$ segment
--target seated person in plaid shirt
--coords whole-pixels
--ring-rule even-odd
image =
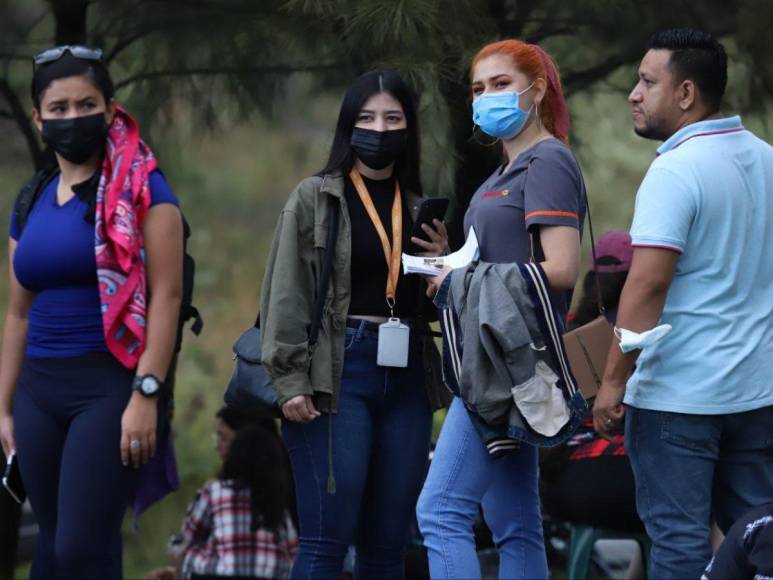
[[[288,578],[297,547],[297,535],[289,514],[289,483],[286,476],[284,451],[276,434],[256,425],[242,428],[236,434],[218,479],[207,482],[189,508],[182,530],[183,536],[181,578]]]

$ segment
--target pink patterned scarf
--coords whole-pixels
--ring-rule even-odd
[[[96,197],[95,249],[104,334],[108,349],[126,368],[135,368],[145,348],[147,286],[142,226],[151,202],[149,175],[157,166],[156,160],[149,148],[141,141],[137,124],[127,112],[119,106],[108,134],[106,150]]]

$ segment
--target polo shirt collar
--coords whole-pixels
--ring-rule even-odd
[[[742,131],[744,130],[740,116],[734,116],[717,119],[700,121],[686,126],[679,130],[663,143],[657,150],[658,156],[674,149],[689,139],[700,136],[721,134]]]

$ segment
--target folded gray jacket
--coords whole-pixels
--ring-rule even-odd
[[[459,375],[459,393],[468,407],[490,425],[507,424],[523,428],[524,420],[530,429],[545,437],[554,437],[570,420],[570,411],[558,380],[563,372],[552,349],[547,346],[520,265],[477,262],[466,269],[452,272],[449,293],[449,302],[457,316],[463,340],[463,352]]]

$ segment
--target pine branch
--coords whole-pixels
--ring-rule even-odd
[[[637,46],[635,51],[629,51],[629,53],[621,53],[611,56],[595,65],[582,70],[568,72],[562,76],[562,86],[567,97],[577,90],[581,90],[605,78],[621,66],[634,63],[641,55],[642,51]]]
[[[345,65],[338,63],[324,63],[326,64],[302,65],[287,65],[248,67],[207,67],[169,70],[149,71],[135,74],[115,83],[116,91],[138,82],[162,78],[186,76],[211,76],[257,74],[289,74],[297,72],[314,72],[339,68]]]
[[[104,59],[107,64],[113,61],[119,54],[137,41],[149,35],[154,31],[151,30],[141,30],[129,36],[118,40]]]

